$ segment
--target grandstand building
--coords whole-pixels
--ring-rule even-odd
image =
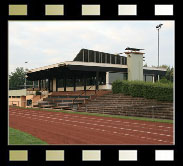
[[[27,75],[27,79],[33,81],[38,81],[38,86],[28,90],[47,90],[48,92],[61,91],[66,91],[89,90],[100,90],[98,89],[105,90],[103,89],[110,90],[112,87],[112,83],[116,80],[134,80],[149,81],[156,82],[160,77],[165,75],[167,69],[147,67],[143,67],[143,58],[144,53],[137,51],[126,51],[124,56],[112,54],[96,51],[85,49],[81,49],[79,53],[76,56],[73,61],[62,62],[55,64],[34,69],[28,71]]]

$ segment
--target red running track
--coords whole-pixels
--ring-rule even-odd
[[[116,118],[102,117],[85,115],[77,114],[71,114],[59,112],[42,111],[26,109],[14,108],[10,108],[9,113],[9,126],[13,128],[18,129],[24,132],[31,134],[36,137],[50,144],[55,144],[59,145],[64,144],[70,145],[71,144],[78,145],[82,144],[103,145],[107,144],[110,145],[114,144],[117,145],[133,145],[131,144],[140,145],[148,145],[152,144],[161,145],[173,145],[173,124],[167,123],[154,122],[150,122],[138,120],[131,120]]]

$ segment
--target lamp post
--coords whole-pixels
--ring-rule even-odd
[[[158,31],[158,68],[159,66],[159,30],[162,28],[160,27],[164,24],[160,24],[156,26],[156,28]]]

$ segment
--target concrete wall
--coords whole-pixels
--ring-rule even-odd
[[[141,54],[129,53],[131,54],[127,54],[127,58],[128,74],[128,80],[132,81],[134,80],[138,80],[143,81],[143,54]]]
[[[26,89],[23,89],[19,90],[9,90],[8,95],[11,96],[26,96]]]
[[[14,97],[9,98],[9,105],[12,105],[21,107],[25,107],[26,105],[26,96],[22,96],[19,98],[12,98]]]

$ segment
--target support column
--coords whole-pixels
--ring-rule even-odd
[[[41,91],[43,87],[43,80],[41,80]]]
[[[96,75],[96,90],[100,89],[99,88],[98,84],[99,78],[99,72],[97,70]]]
[[[41,80],[38,80],[38,87],[40,91],[41,89]]]
[[[73,82],[73,91],[76,91],[76,77],[74,75]]]
[[[56,91],[58,91],[58,79],[56,77]]]
[[[158,76],[158,83],[160,79],[159,76],[158,74]]]
[[[65,75],[64,78],[64,91],[66,91],[66,86],[67,88],[66,83],[67,85],[67,80],[65,79],[67,79]]]
[[[53,78],[53,92],[57,91],[56,90],[56,78]]]
[[[153,84],[154,82],[154,76],[153,74],[152,78]]]
[[[86,94],[86,76],[84,76],[84,90]]]
[[[109,72],[106,72],[106,89],[111,89],[112,88],[109,81]]]
[[[48,87],[48,92],[50,92],[50,78],[48,78],[48,86],[47,89]]]
[[[50,91],[53,92],[53,79],[51,79],[50,82]]]
[[[43,80],[43,88],[47,88],[45,86],[45,80]]]

